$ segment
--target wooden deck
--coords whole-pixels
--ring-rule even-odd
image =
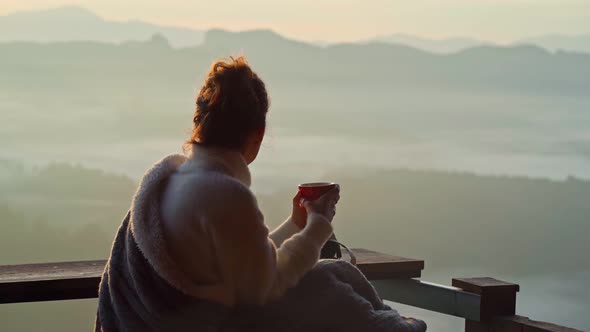
[[[54,263],[0,266],[0,303],[31,302],[91,298],[97,297],[98,286],[106,261],[99,260],[97,261],[67,262]],[[424,266],[424,261],[388,255],[362,249],[352,249],[357,259],[357,266],[366,276],[370,280],[420,277]]]

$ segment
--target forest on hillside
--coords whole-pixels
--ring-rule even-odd
[[[584,237],[590,226],[587,220],[590,210],[587,200],[590,195],[590,182],[572,177],[564,181],[509,177],[478,176],[466,173],[400,170],[389,170],[368,174],[352,170],[341,170],[332,174],[342,186],[343,197],[335,225],[338,235],[350,245],[427,259],[430,269],[467,266],[481,266],[491,270],[527,274],[584,270],[590,267],[584,264]],[[0,195],[0,238],[0,252],[11,253],[1,257],[0,264],[106,258],[115,231],[129,206],[137,182],[124,176],[68,164],[52,164],[32,170],[4,167]],[[259,194],[259,204],[270,226],[278,225],[288,215],[290,198],[294,193],[292,188],[284,187],[273,195]]]

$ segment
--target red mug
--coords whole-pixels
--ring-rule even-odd
[[[337,184],[332,182],[318,182],[316,183],[309,183],[299,184],[298,188],[302,198],[306,200],[312,201],[317,199],[337,186]]]

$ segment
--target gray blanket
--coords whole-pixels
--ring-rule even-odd
[[[402,318],[398,312],[385,305],[372,286],[357,268],[344,261],[323,260],[301,280],[297,286],[289,291],[277,302],[261,307],[239,307],[230,309],[218,304],[202,301],[183,294],[171,286],[155,272],[138,248],[129,227],[129,214],[123,222],[116,236],[110,259],[105,269],[99,289],[99,303],[95,331],[115,331],[304,331],[352,331],[415,332],[427,330],[423,321]]]
[[[398,312],[385,305],[372,286],[357,268],[345,261],[327,260],[320,261],[298,284],[277,301],[263,306],[239,306],[230,308],[186,295],[168,282],[165,275],[160,275],[153,266],[153,262],[171,264],[175,262],[165,261],[165,242],[161,237],[158,207],[160,190],[167,177],[183,159],[174,156],[165,159],[150,170],[143,179],[131,209],[121,224],[114,241],[110,257],[103,274],[99,289],[99,302],[94,331],[199,331],[222,332],[245,331],[307,331],[421,332],[426,330],[425,322],[401,317]],[[142,234],[143,241],[137,241],[138,234]]]

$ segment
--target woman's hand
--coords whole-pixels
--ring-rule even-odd
[[[306,210],[301,204],[302,197],[300,192],[298,192],[295,196],[292,201],[293,206],[292,209],[291,218],[292,222],[296,224],[300,229],[304,228],[307,222],[307,212]]]
[[[328,219],[331,223],[336,213],[336,205],[340,198],[340,188],[338,184],[332,189],[326,193],[316,200],[312,201],[302,200],[301,204],[305,209],[308,215],[311,214],[319,214]]]

